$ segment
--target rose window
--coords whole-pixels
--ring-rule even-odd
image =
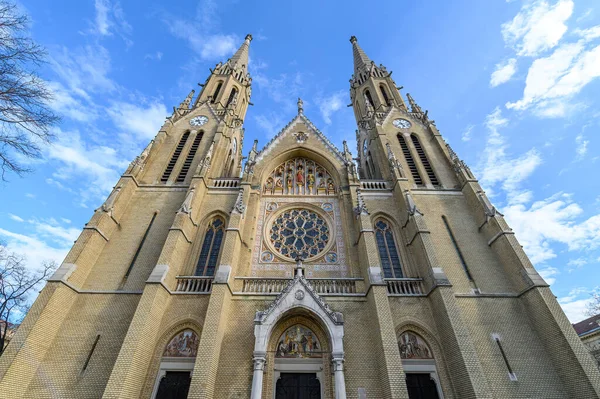
[[[285,211],[278,215],[272,223],[269,235],[269,239],[272,246],[278,253],[287,258],[294,260],[299,257],[305,260],[311,258],[313,258],[322,253],[327,247],[331,237],[331,233],[328,225],[324,218],[317,212],[308,209],[294,208]]]

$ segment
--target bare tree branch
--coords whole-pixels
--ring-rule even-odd
[[[6,340],[9,329],[9,325],[19,323],[29,309],[29,304],[36,287],[50,276],[56,267],[55,262],[44,262],[41,270],[35,271],[28,270],[25,266],[24,258],[9,251],[5,246],[0,244],[0,355],[2,354],[6,345]],[[0,8],[0,15],[2,11]]]
[[[600,289],[595,290],[591,295],[592,298],[591,302],[587,304],[587,308],[585,313],[589,316],[595,316],[600,314]]]
[[[6,0],[0,0],[0,171],[2,180],[5,180],[6,174],[10,172],[21,175],[31,170],[19,161],[23,158],[38,158],[42,155],[40,146],[50,141],[53,137],[50,128],[59,122],[59,117],[50,109],[49,104],[53,97],[44,80],[37,76],[34,69],[45,62],[47,52],[28,36],[29,19],[27,15],[20,14],[16,5]]]

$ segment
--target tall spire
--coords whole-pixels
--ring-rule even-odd
[[[248,62],[249,46],[252,39],[252,34],[247,34],[244,42],[232,57],[230,58],[229,63],[233,69],[234,68],[241,67],[242,65],[248,66]]]
[[[358,44],[356,36],[351,36],[350,41],[353,47],[354,68],[354,72],[357,76],[360,71],[365,70],[369,68],[372,62],[366,54]]]

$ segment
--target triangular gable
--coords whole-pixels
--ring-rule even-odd
[[[299,123],[303,123],[314,133],[314,137],[322,143],[333,155],[339,159],[342,164],[345,164],[345,160],[342,153],[337,148],[307,117],[302,112],[295,117],[274,137],[269,141],[257,155],[256,162],[261,161],[264,156],[270,153],[285,136],[290,133],[295,126]]]

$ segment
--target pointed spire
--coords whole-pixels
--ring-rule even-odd
[[[418,104],[417,104],[409,93],[407,93],[407,98],[411,107],[411,112],[416,113],[418,113],[422,114],[423,113],[422,110]]]
[[[372,62],[366,54],[358,44],[356,36],[351,36],[350,41],[352,43],[353,49],[354,67],[354,71],[355,75],[358,75],[359,71],[369,69],[372,63]]]
[[[248,64],[249,45],[252,39],[252,34],[246,35],[244,43],[240,47],[233,56],[229,59],[229,63],[232,68],[242,67],[240,66],[245,65],[247,70]]]

